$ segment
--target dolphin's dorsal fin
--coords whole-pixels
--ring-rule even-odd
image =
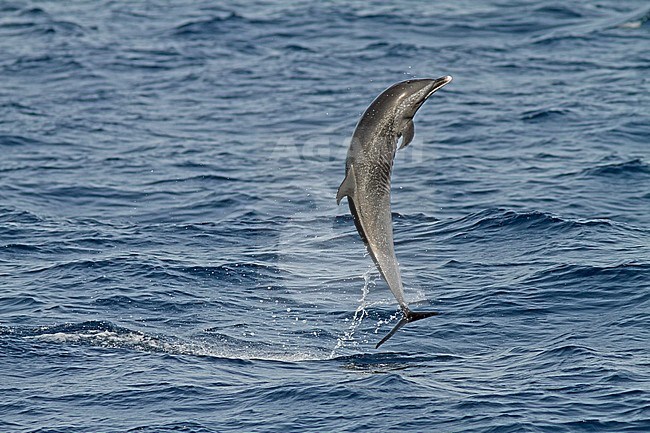
[[[404,148],[413,140],[414,136],[414,124],[412,120],[409,120],[406,124],[401,134],[402,134],[402,143],[401,141],[400,149]]]
[[[351,165],[347,173],[345,178],[341,184],[338,190],[336,200],[339,205],[342,198],[347,196],[353,198],[356,187],[356,180],[354,172],[354,167],[355,166]]]

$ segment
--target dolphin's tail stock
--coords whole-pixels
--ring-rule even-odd
[[[424,312],[414,312],[408,309],[403,309],[403,316],[400,320],[386,336],[376,344],[375,349],[379,348],[382,344],[392,337],[400,328],[406,324],[440,314],[437,312],[432,311]]]

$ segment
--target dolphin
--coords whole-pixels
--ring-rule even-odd
[[[418,110],[431,95],[452,80],[452,76],[446,76],[436,79],[414,79],[400,82],[393,85],[380,94],[367,109],[359,121],[352,137],[346,160],[346,175],[338,190],[336,199],[338,205],[344,197],[348,197],[348,203],[357,230],[381,275],[388,285],[400,306],[403,316],[394,327],[375,347],[378,348],[398,331],[405,324],[436,315],[434,311],[418,312],[411,311],[404,297],[404,290],[399,267],[394,250],[393,232],[390,200],[392,168],[399,141],[401,137],[400,149],[406,147],[414,138],[414,127],[413,118]]]

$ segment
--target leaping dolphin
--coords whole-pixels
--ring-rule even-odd
[[[410,310],[404,298],[404,291],[398,263],[395,256],[390,202],[391,174],[398,143],[401,136],[400,149],[408,145],[414,137],[414,129],[413,118],[418,110],[431,95],[452,80],[452,76],[446,76],[436,79],[415,79],[396,83],[378,96],[367,109],[359,121],[352,137],[346,160],[346,175],[338,190],[337,205],[343,197],[348,197],[348,203],[357,229],[381,275],[399,303],[403,316],[390,332],[376,345],[376,349],[390,338],[405,324],[436,315],[434,311],[416,312]]]

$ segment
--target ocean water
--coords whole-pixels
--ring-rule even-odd
[[[650,426],[650,7],[646,1],[528,1],[386,2],[36,1],[7,0],[0,3],[0,432],[268,432],[311,431],[578,432],[649,432]],[[416,138],[395,160],[392,199],[396,247],[409,302],[417,309],[436,309],[441,315],[406,326],[378,351],[373,346],[399,319],[398,305],[366,255],[346,205],[336,206],[348,142],[361,113],[381,90],[402,79],[448,75],[455,79],[425,104],[415,118]]]

